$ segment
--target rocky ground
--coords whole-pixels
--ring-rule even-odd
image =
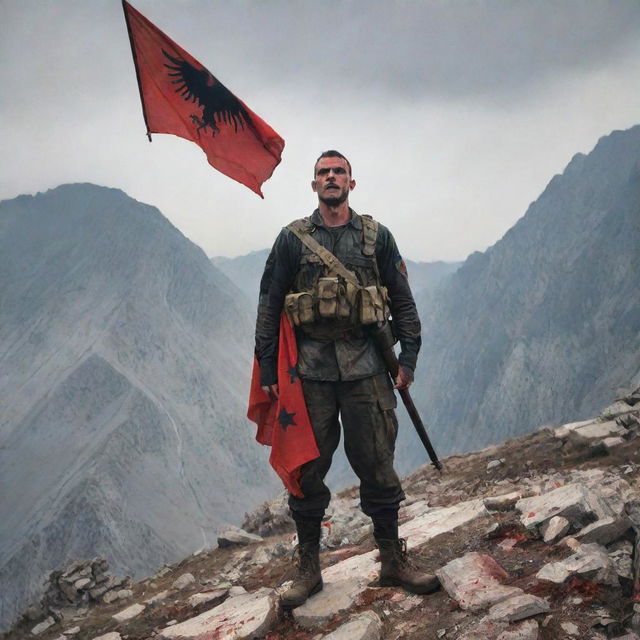
[[[634,609],[634,577],[640,556],[634,549],[640,521],[640,390],[609,407],[595,419],[539,431],[478,452],[446,458],[442,474],[427,464],[404,481],[408,497],[401,511],[401,533],[419,564],[439,575],[443,589],[429,596],[414,596],[397,589],[376,587],[377,553],[371,538],[369,521],[357,510],[357,490],[350,489],[334,497],[323,537],[322,565],[325,589],[290,614],[278,610],[278,592],[291,576],[291,554],[296,544],[282,495],[246,517],[242,530],[224,532],[217,547],[194,555],[134,585],[109,576],[110,590],[101,593],[106,567],[95,560],[52,575],[48,600],[33,608],[4,639],[79,640],[144,640],[152,638],[197,638],[201,640],[237,640],[256,637],[271,640],[595,640],[605,638],[638,639],[639,620]],[[97,565],[102,577],[93,576]]]

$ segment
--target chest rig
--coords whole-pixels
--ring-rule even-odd
[[[307,218],[294,221],[286,228],[302,241],[300,267],[291,291],[285,298],[285,310],[292,324],[316,339],[332,339],[360,334],[363,326],[382,323],[389,317],[387,289],[382,285],[375,254],[375,250],[379,224],[368,215],[360,215],[362,230],[349,224],[336,239],[328,229],[316,226]],[[332,246],[333,252],[329,250],[325,244]]]

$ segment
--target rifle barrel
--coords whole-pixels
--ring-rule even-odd
[[[442,463],[440,462],[408,389],[399,389],[400,395],[418,435],[422,442],[434,466],[440,471],[442,471]],[[380,328],[376,335],[379,350],[384,360],[388,370],[394,380],[397,377],[400,365],[394,349],[394,340],[388,323]]]

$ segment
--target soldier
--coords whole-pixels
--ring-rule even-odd
[[[298,571],[291,588],[281,596],[282,605],[288,609],[301,605],[310,596],[323,588],[318,556],[321,524],[331,494],[324,481],[340,439],[339,417],[343,427],[346,456],[360,481],[361,509],[371,517],[381,560],[380,585],[399,585],[414,593],[428,593],[438,588],[437,577],[417,570],[407,558],[405,541],[398,538],[398,506],[405,497],[393,463],[397,426],[395,389],[410,387],[421,342],[420,325],[405,266],[391,232],[368,216],[360,215],[349,207],[349,194],[356,186],[349,161],[335,149],[322,153],[315,164],[312,189],[318,195],[318,207],[310,217],[295,221],[281,231],[269,256],[261,282],[256,331],[256,356],[259,364],[262,389],[272,397],[277,396],[277,350],[279,321],[284,307],[295,328],[298,351],[298,374],[302,381],[304,396],[320,456],[302,467],[301,485],[304,498],[289,495],[289,507],[298,532]],[[394,387],[371,334],[387,320],[391,313],[394,331],[401,344],[399,372]]]

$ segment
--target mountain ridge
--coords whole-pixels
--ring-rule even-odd
[[[13,489],[0,497],[0,582],[2,586],[0,618],[4,625],[37,589],[45,568],[92,549],[137,575],[211,542],[217,526],[240,519],[243,509],[264,498],[277,486],[246,418],[246,388],[250,369],[252,325],[250,311],[237,287],[152,206],[139,204],[119,190],[86,184],[68,185],[43,193],[0,203],[0,271],[7,275],[0,284],[0,393],[12,400],[0,409],[0,483]],[[148,541],[142,548],[134,542],[141,538]]]
[[[585,416],[621,391],[628,381],[637,385],[640,372],[635,354],[640,347],[640,309],[635,292],[635,275],[640,269],[640,242],[636,217],[640,206],[640,127],[602,137],[590,155],[575,155],[562,175],[556,176],[513,228],[484,253],[473,253],[422,312],[424,323],[424,347],[414,388],[420,389],[419,406],[439,428],[436,437],[445,451],[464,450],[523,433],[545,423],[561,423],[570,415]]]

